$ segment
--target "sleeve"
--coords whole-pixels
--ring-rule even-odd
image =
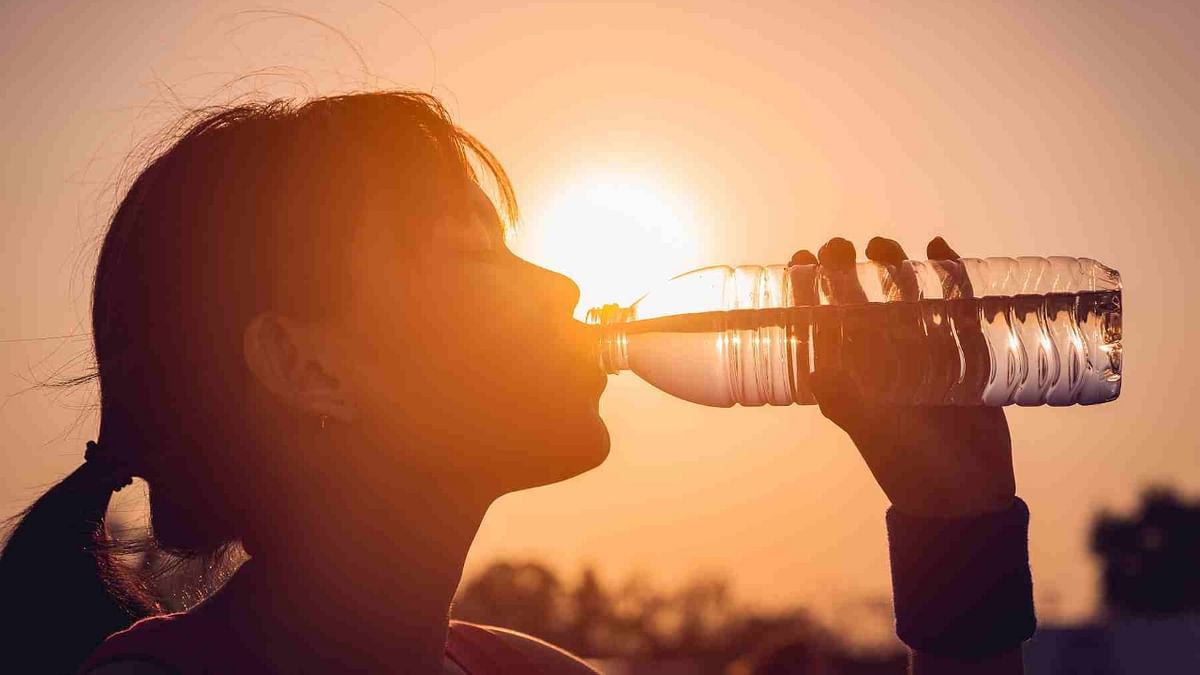
[[[1004,511],[963,518],[927,518],[908,515],[891,508],[887,514],[887,522],[897,634],[912,649],[938,655],[962,658],[982,658],[1017,647],[1034,633],[1036,627],[1028,553],[1029,510],[1023,501],[1015,497],[1012,505]]]

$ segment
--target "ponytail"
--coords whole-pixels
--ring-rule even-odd
[[[87,462],[50,489],[22,514],[0,554],[0,654],[5,672],[36,673],[72,673],[107,636],[161,610],[143,584],[113,558],[118,546],[107,537],[104,518],[112,493],[129,482],[129,472],[102,455],[95,443],[88,443]]]

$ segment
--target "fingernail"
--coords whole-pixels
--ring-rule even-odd
[[[817,257],[814,254],[807,250],[799,250],[792,257],[789,264],[794,266],[799,265],[814,265],[818,263]]]
[[[821,264],[828,266],[845,266],[854,264],[856,256],[855,248],[851,242],[843,238],[836,237],[829,240],[820,250],[818,254],[818,258]]]

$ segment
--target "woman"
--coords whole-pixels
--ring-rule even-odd
[[[592,672],[582,661],[533,637],[446,620],[468,549],[489,504],[504,493],[572,478],[604,461],[610,443],[596,406],[604,384],[585,327],[571,318],[579,291],[569,279],[523,261],[505,248],[505,230],[517,215],[512,189],[495,158],[426,94],[384,92],[205,111],[138,176],[114,215],[100,253],[93,296],[93,334],[101,396],[100,436],[83,466],[35,503],[10,538],[0,562],[10,672],[79,672],[95,675],[346,672],[487,674]],[[916,673],[1019,673],[1019,643],[1032,629],[1032,607],[990,597],[1027,591],[1022,504],[1016,501],[1006,423],[999,409],[894,409],[864,403],[837,372],[821,372],[815,384],[825,414],[849,432],[890,500],[894,563],[898,539],[925,537],[916,549],[940,551],[939,567],[917,554],[895,573],[901,636],[915,645]],[[214,558],[239,543],[249,558],[223,587],[188,612],[164,616],[139,582],[122,571],[102,531],[108,497],[132,476],[148,482],[155,545],[182,556]],[[828,267],[854,264],[854,246],[834,239],[818,255]],[[877,238],[866,251],[871,258],[895,263],[906,256],[896,243]],[[978,564],[979,545],[1011,562],[1011,569]],[[972,597],[986,618],[973,617],[961,605],[928,598]],[[943,241],[934,240],[930,257],[955,257]],[[963,539],[967,531],[991,533],[984,543]],[[927,572],[958,584],[939,589]],[[494,185],[499,210],[480,188]],[[1016,630],[989,627],[1025,620]],[[802,251],[795,262],[817,262]]]

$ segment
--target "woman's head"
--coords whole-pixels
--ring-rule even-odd
[[[102,399],[101,444],[122,454],[149,483],[155,534],[167,548],[203,552],[277,524],[310,503],[325,511],[362,505],[377,510],[381,494],[403,509],[405,493],[429,491],[485,503],[505,492],[570,477],[602,461],[609,440],[595,408],[603,382],[583,326],[570,319],[578,291],[570,280],[525,262],[507,251],[504,234],[517,212],[506,176],[490,152],[451,122],[435,99],[416,93],[375,93],[321,99],[300,105],[281,102],[207,112],[139,175],[118,209],[102,246],[94,290],[93,325]],[[480,182],[496,186],[499,212],[480,188]]]

